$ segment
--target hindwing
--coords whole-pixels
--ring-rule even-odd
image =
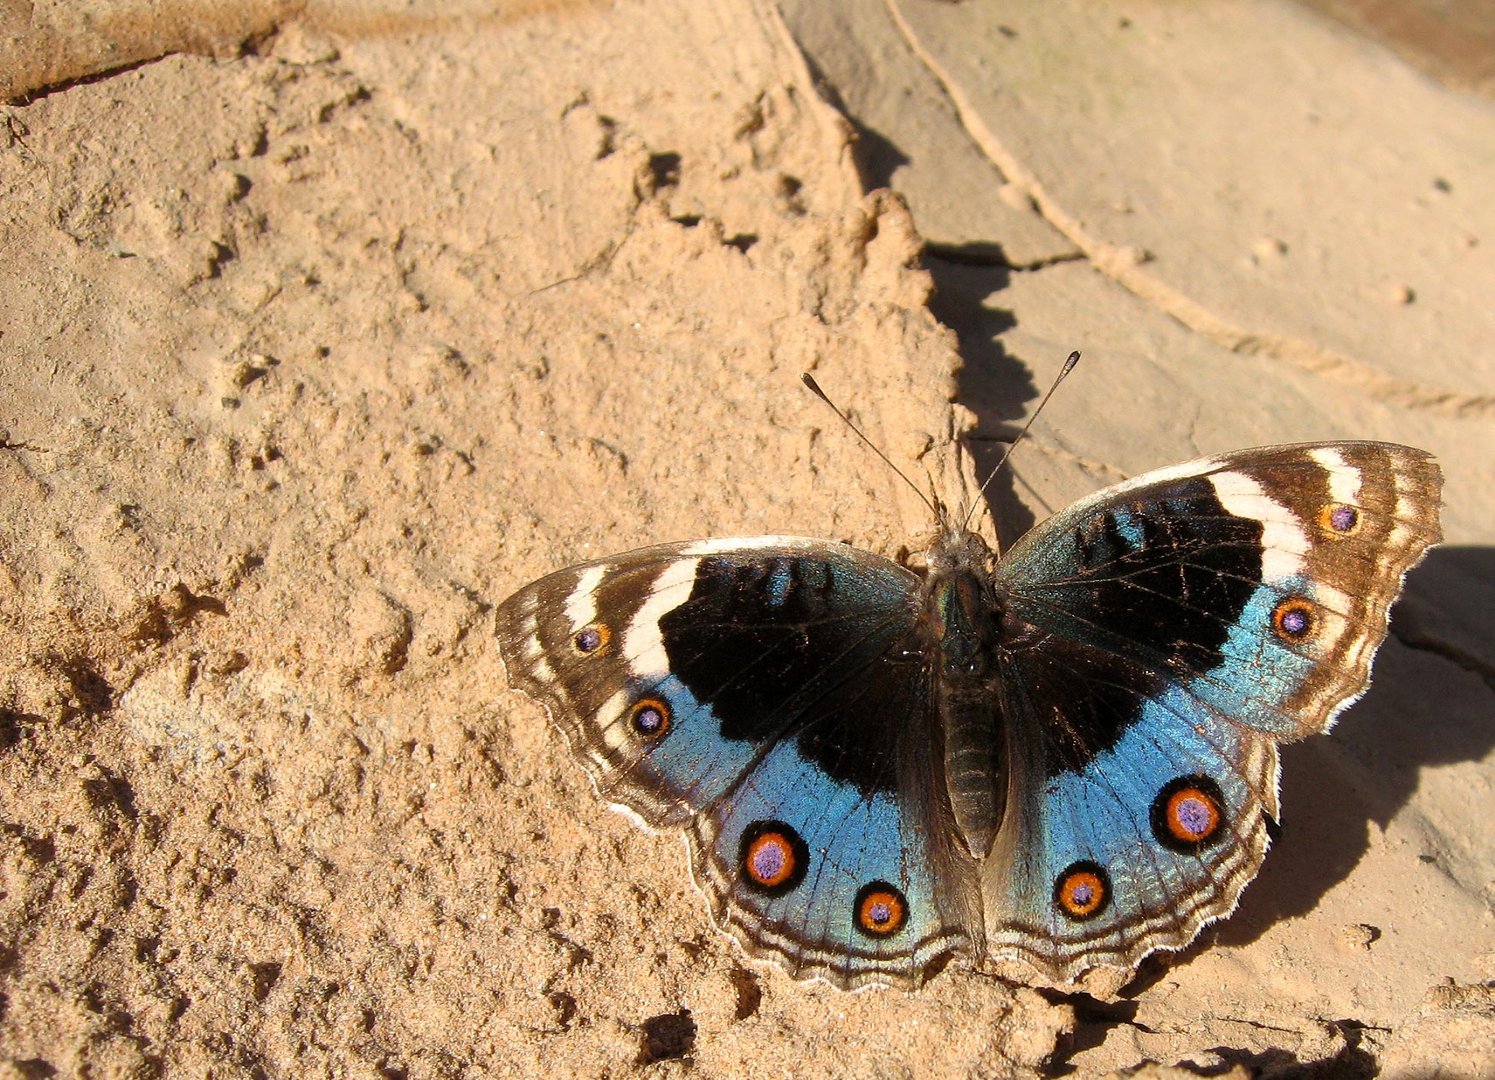
[[[687,827],[693,869],[718,921],[754,953],[774,955],[792,972],[849,986],[871,981],[912,982],[972,938],[975,877],[955,869],[939,829],[938,784],[923,749],[931,741],[928,672],[912,649],[920,581],[899,565],[841,545],[783,536],[657,546],[560,571],[520,591],[498,609],[499,645],[512,685],[543,701],[605,798],[657,827]]]
[[[1150,950],[1181,948],[1207,922],[1230,913],[1263,859],[1278,812],[1277,743],[1324,730],[1368,685],[1372,657],[1387,633],[1388,612],[1406,573],[1438,539],[1440,473],[1426,453],[1388,444],[1342,442],[1259,448],[1150,473],[1082,500],[1027,534],[1000,564],[996,578],[1007,614],[997,695],[1012,755],[1004,833],[982,872],[988,953],[996,960],[1019,957],[1051,978],[1067,981],[1091,966],[1130,968]]]

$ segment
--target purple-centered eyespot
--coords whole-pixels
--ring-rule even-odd
[[[574,634],[571,640],[573,648],[583,655],[592,655],[597,653],[609,643],[611,636],[609,628],[605,624],[597,623],[585,627]]]
[[[1110,897],[1110,887],[1109,876],[1103,867],[1092,861],[1084,860],[1072,864],[1059,875],[1055,883],[1054,901],[1060,912],[1073,921],[1083,922],[1099,914],[1108,904]]]
[[[1181,853],[1196,853],[1218,840],[1223,834],[1227,819],[1224,796],[1218,784],[1210,777],[1196,774],[1177,777],[1161,788],[1150,809],[1150,824],[1154,837],[1164,848]]]
[[[859,890],[854,906],[854,923],[857,930],[873,938],[884,938],[896,933],[908,922],[908,905],[904,894],[894,886],[884,881],[872,881]]]
[[[739,852],[740,880],[753,890],[771,896],[782,896],[796,888],[805,878],[809,856],[808,846],[791,826],[779,821],[760,821],[752,824],[743,833]]]
[[[661,698],[653,697],[645,697],[636,702],[632,707],[629,718],[630,725],[635,733],[645,738],[654,739],[664,735],[669,729],[671,722],[671,714],[669,704]]]
[[[1273,626],[1280,636],[1294,640],[1304,639],[1311,633],[1314,623],[1314,612],[1305,600],[1295,597],[1290,597],[1279,603],[1273,613]]]
[[[747,868],[751,876],[760,883],[772,885],[781,882],[787,875],[793,861],[792,855],[787,846],[779,837],[762,837],[751,848]]]
[[[1356,507],[1345,504],[1329,504],[1322,509],[1318,516],[1318,522],[1321,529],[1332,536],[1339,537],[1349,536],[1357,532],[1361,525],[1361,515]]]

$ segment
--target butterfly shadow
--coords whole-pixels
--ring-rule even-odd
[[[1024,419],[1038,392],[1028,365],[1009,353],[997,337],[1017,324],[1012,310],[987,306],[987,298],[1008,288],[1012,268],[999,242],[952,244],[928,242],[923,253],[923,264],[936,286],[928,305],[933,315],[956,334],[963,365],[958,375],[957,400],[971,409],[977,418],[977,427],[963,438],[963,447],[973,456],[977,478],[985,481],[1017,432],[1016,422]],[[864,191],[896,187],[896,172],[913,160],[894,140],[862,119],[836,92],[833,79],[826,78],[811,55],[806,57],[819,86],[857,131],[852,156]],[[995,478],[985,494],[1003,551],[1036,523],[1034,515],[1016,495],[1011,471]]]
[[[1391,634],[1375,660],[1375,682],[1362,700],[1341,716],[1332,738],[1314,738],[1283,749],[1281,808],[1284,824],[1260,875],[1244,895],[1238,912],[1205,938],[1237,947],[1255,941],[1278,921],[1311,912],[1329,890],[1347,878],[1370,849],[1373,837],[1384,831],[1412,797],[1426,768],[1483,760],[1495,747],[1495,711],[1491,707],[1495,665],[1480,655],[1495,638],[1495,605],[1488,604],[1488,588],[1468,590],[1462,582],[1495,582],[1495,547],[1436,548],[1408,577],[1406,593],[1393,615]],[[1438,861],[1437,852],[1416,852],[1422,861]],[[1429,624],[1428,612],[1440,613],[1436,625]],[[1484,826],[1470,821],[1471,833]]]
[[[935,317],[956,333],[964,363],[958,375],[957,400],[974,412],[977,426],[962,439],[965,450],[972,455],[978,480],[985,481],[1011,443],[1039,393],[1029,365],[1008,352],[997,336],[1017,325],[1012,311],[986,305],[987,298],[1007,288],[1011,273],[999,245],[983,243],[929,246],[924,261],[936,284],[930,306]],[[1037,522],[1034,513],[1018,498],[1012,471],[1006,470],[994,478],[984,497],[996,526],[1003,551]]]

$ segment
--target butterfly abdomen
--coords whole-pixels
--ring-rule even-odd
[[[990,594],[989,577],[969,559],[958,559],[947,569],[938,558],[930,560],[935,569],[928,583],[925,626],[937,667],[934,682],[944,746],[944,786],[956,825],[971,856],[982,860],[991,849],[1004,811],[1002,776],[1005,758],[997,718],[996,696],[992,691],[999,609]]]

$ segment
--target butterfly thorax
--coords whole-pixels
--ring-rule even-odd
[[[974,858],[984,858],[990,850],[1004,810],[1002,781],[1005,757],[992,682],[996,673],[996,649],[1002,611],[990,570],[995,555],[979,534],[947,527],[942,530],[928,554],[929,571],[925,581],[923,632],[927,635],[926,648],[934,660],[933,685],[942,726],[945,789],[956,825],[967,848]]]

